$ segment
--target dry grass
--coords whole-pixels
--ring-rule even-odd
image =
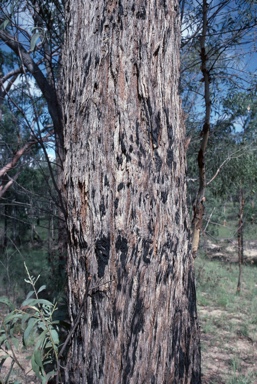
[[[214,255],[213,248],[206,257],[200,256],[196,263],[196,272],[198,303],[198,312],[201,328],[202,352],[202,362],[203,384],[257,384],[257,267],[248,265],[244,266],[241,294],[236,293],[238,270],[235,261],[235,254],[233,250],[224,254],[224,249],[218,248],[217,253],[221,254],[221,259],[227,261],[219,261],[217,255]]]

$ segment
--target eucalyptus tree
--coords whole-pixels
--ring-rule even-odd
[[[218,175],[221,168],[217,165],[213,176],[207,166],[208,158],[213,162],[213,156],[207,145],[213,133],[212,128],[217,120],[221,121],[221,116],[224,115],[223,102],[233,87],[234,92],[243,89],[252,88],[256,81],[253,70],[249,65],[249,60],[255,49],[255,44],[253,32],[256,27],[256,16],[257,8],[255,3],[244,1],[237,2],[226,0],[219,2],[208,2],[204,0],[201,2],[193,3],[181,2],[183,19],[182,20],[182,67],[181,88],[185,111],[189,118],[188,135],[192,136],[189,154],[193,152],[197,160],[198,166],[198,191],[194,202],[193,223],[193,248],[196,256],[199,242],[199,237],[205,210],[206,188],[209,180]],[[189,180],[196,179],[190,175]],[[229,158],[234,157],[231,152]],[[198,150],[196,143],[198,141]]]
[[[59,235],[56,239],[58,246],[58,257],[63,258],[65,254],[65,236],[64,217],[66,213],[65,204],[62,197],[60,176],[62,171],[64,157],[63,146],[63,126],[59,96],[60,49],[63,36],[63,2],[58,0],[26,0],[18,2],[11,0],[3,0],[0,5],[0,52],[1,66],[0,109],[3,113],[3,102],[7,103],[12,112],[18,114],[26,127],[27,136],[25,137],[18,126],[14,128],[13,133],[14,137],[18,135],[23,138],[1,169],[0,174],[2,181],[0,196],[4,196],[7,190],[16,183],[16,190],[20,173],[15,171],[20,169],[26,157],[34,152],[40,151],[42,162],[39,166],[39,155],[35,161],[35,171],[44,170],[44,193],[48,200],[48,205],[54,213],[50,222],[56,223],[56,216],[60,217],[58,223]],[[45,161],[48,167],[46,172]]]
[[[33,144],[39,144],[44,152],[47,160],[55,187],[59,196],[59,205],[64,215],[65,209],[61,198],[60,187],[54,175],[45,145],[49,138],[54,138],[55,144],[55,152],[57,165],[56,170],[60,170],[63,162],[63,133],[61,111],[58,93],[58,81],[60,54],[63,32],[63,5],[61,1],[42,1],[26,0],[19,2],[6,0],[1,2],[0,9],[0,20],[1,26],[0,30],[1,58],[2,67],[1,74],[1,83],[0,100],[7,98],[23,116],[30,128],[30,140],[16,152],[18,160]],[[10,92],[22,83],[24,92],[30,99],[30,109],[24,109],[22,97],[14,102]],[[40,101],[41,94],[46,102],[44,107]],[[46,109],[51,118],[47,117]],[[12,55],[12,61],[8,57]],[[36,104],[34,98],[38,99]]]
[[[118,6],[115,1],[86,2],[79,0],[68,0],[66,6],[66,32],[62,58],[64,94],[63,102],[65,158],[64,181],[67,203],[67,224],[69,235],[67,272],[69,291],[69,308],[72,328],[67,341],[71,342],[65,373],[65,383],[201,383],[200,358],[193,265],[186,205],[185,161],[185,132],[178,93],[180,30],[179,6],[176,1],[120,1]]]

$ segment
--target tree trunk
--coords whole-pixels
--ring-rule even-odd
[[[177,2],[171,1],[94,1],[70,0],[67,4],[66,14],[67,28],[63,53],[63,68],[65,136],[66,161],[64,171],[64,181],[67,197],[67,222],[69,235],[68,260],[69,299],[72,328],[71,342],[65,373],[65,383],[102,383],[106,384],[121,383],[200,383],[200,354],[193,266],[190,244],[186,203],[184,129],[178,92],[179,68],[179,19]]]
[[[239,206],[238,225],[237,237],[238,243],[238,260],[239,272],[238,277],[237,292],[240,293],[241,289],[241,278],[242,274],[243,254],[244,250],[243,243],[243,226],[244,206],[244,195],[243,190],[244,189],[240,188],[239,193]]]

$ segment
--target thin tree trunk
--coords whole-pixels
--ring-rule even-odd
[[[4,205],[4,239],[3,244],[4,250],[6,250],[8,242],[8,206],[6,205]]]
[[[153,1],[107,1],[87,2],[80,0],[69,0],[66,12],[67,30],[63,55],[64,110],[66,159],[64,173],[64,183],[67,195],[69,244],[68,251],[69,306],[72,325],[71,342],[65,373],[65,383],[97,383],[101,384],[126,383],[200,383],[200,355],[193,264],[190,248],[188,217],[186,205],[185,160],[184,140],[185,134],[178,92],[179,68],[179,18],[177,2]]]
[[[239,293],[241,290],[241,278],[242,274],[243,254],[243,224],[244,204],[244,196],[242,188],[240,188],[239,193],[239,212],[238,229],[237,233],[238,243],[238,260],[239,272],[238,277],[237,292]]]
[[[199,152],[198,153],[199,184],[197,195],[194,204],[193,209],[193,213],[192,228],[193,226],[192,245],[193,257],[196,257],[198,251],[200,239],[200,235],[205,209],[204,203],[205,201],[206,181],[206,177],[205,156],[208,142],[209,138],[210,128],[211,104],[210,93],[210,72],[207,65],[208,57],[206,51],[206,42],[208,23],[208,5],[207,0],[203,0],[202,10],[203,12],[203,21],[202,34],[200,38],[200,45],[201,69],[203,77],[204,90],[205,112],[205,119],[202,130],[201,134],[202,138]]]

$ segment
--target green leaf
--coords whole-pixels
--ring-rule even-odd
[[[13,336],[10,340],[12,344],[13,345],[14,345],[17,350],[19,348],[19,344],[20,342],[18,341],[20,340],[14,337]]]
[[[46,305],[52,307],[53,307],[53,305],[50,301],[42,299],[34,299],[36,298],[30,299],[31,298],[27,299],[22,303],[22,306],[31,306],[40,305],[38,304]]]
[[[52,370],[53,371],[48,372],[46,376],[43,378],[47,380],[48,381],[42,381],[42,384],[45,383],[47,384],[50,378],[52,378],[56,375],[56,371]]]
[[[34,314],[28,313],[27,313],[23,315],[22,320],[22,329],[26,328],[25,327],[25,323],[32,317],[34,317]]]
[[[36,342],[35,349],[38,349],[42,347],[43,348],[46,341],[47,341],[47,337],[46,336],[48,332],[47,328],[46,330],[43,331],[38,337]]]
[[[34,291],[31,291],[27,294],[26,299],[26,300],[30,298],[34,293]]]
[[[5,344],[5,342],[7,339],[7,335],[4,333],[0,338],[0,347],[4,342]]]
[[[18,313],[11,312],[11,313],[7,315],[4,319],[4,323],[7,324],[12,321],[12,323],[14,323],[18,320],[22,318],[22,314]]]
[[[41,378],[40,371],[39,367],[35,360],[35,352],[34,352],[31,357],[31,365],[33,370],[37,376],[37,377]]]
[[[31,318],[28,323],[28,325],[24,333],[23,338],[24,345],[27,346],[28,339],[30,335],[32,330],[33,330],[34,327],[35,329],[35,325],[38,321],[38,319],[36,318]]]
[[[43,357],[42,350],[36,350],[34,353],[34,358],[37,365],[41,368],[43,368]]]
[[[34,51],[34,48],[35,50],[37,40],[40,38],[41,34],[40,32],[37,32],[33,34],[31,39],[30,46],[30,50],[33,51]]]
[[[56,330],[55,329],[51,329],[50,331],[52,339],[55,345],[59,345],[59,336]]]
[[[10,20],[8,19],[7,19],[0,25],[0,29],[6,29],[9,24],[10,24]]]
[[[15,308],[14,304],[6,297],[0,297],[0,303],[7,305],[9,307],[12,312]]]
[[[39,293],[44,290],[46,289],[46,285],[44,285],[39,288],[37,293]]]
[[[44,322],[42,321],[41,320],[38,324],[38,327],[43,330],[47,329],[46,328],[46,326]]]

